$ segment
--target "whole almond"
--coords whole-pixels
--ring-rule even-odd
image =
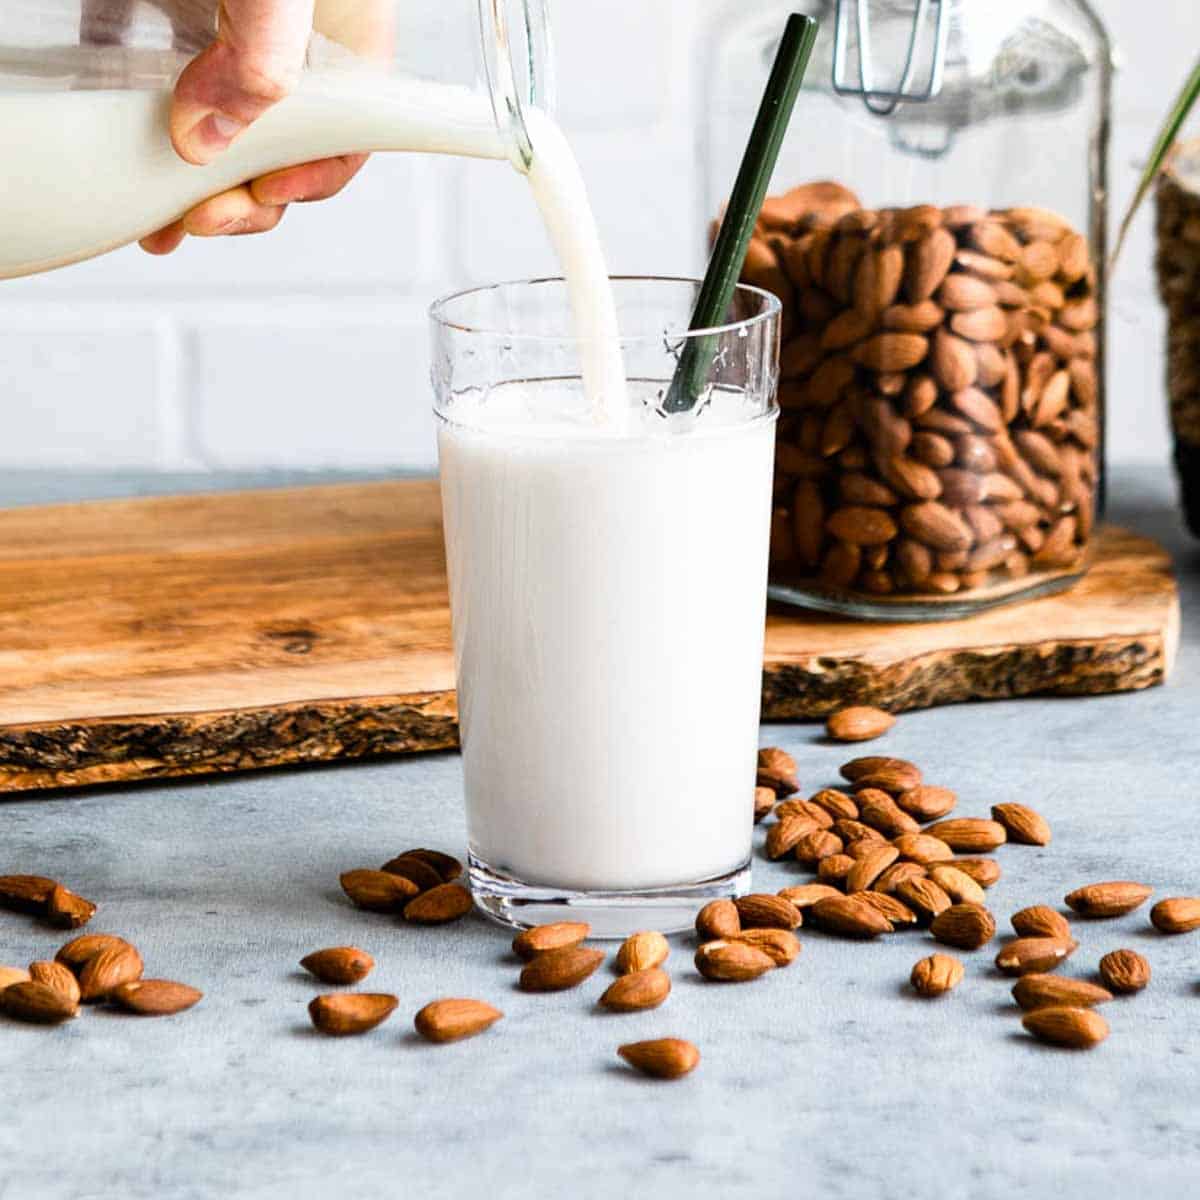
[[[77,895],[61,885],[56,885],[47,900],[45,916],[48,923],[59,928],[73,929],[82,927],[90,921],[97,910],[97,906],[92,902]]]
[[[36,915],[44,913],[48,899],[57,885],[56,881],[47,877],[20,874],[0,876],[0,908]]]
[[[764,893],[753,893],[739,898],[734,901],[740,920],[742,929],[759,928],[777,928],[792,930],[798,927],[802,920],[800,912],[788,901],[780,896]]]
[[[1005,803],[992,806],[991,812],[993,819],[1003,825],[1007,833],[1009,841],[1020,844],[1043,846],[1051,842],[1051,830],[1044,818],[1033,809],[1018,803]]]
[[[908,861],[901,861],[886,869],[877,879],[870,890],[886,895],[894,895],[897,886],[906,879],[918,879],[925,878],[927,874],[926,869],[918,864]]]
[[[868,890],[854,893],[854,898],[873,908],[888,920],[895,929],[917,924],[917,916],[911,909],[893,896],[876,890]]]
[[[833,820],[844,819],[858,819],[858,806],[850,796],[838,789],[826,788],[815,793],[809,798],[811,803],[825,810]]]
[[[777,797],[774,789],[762,786],[756,786],[754,790],[753,815],[755,825],[770,814],[776,803]]]
[[[618,1048],[618,1054],[641,1073],[657,1079],[672,1080],[686,1075],[696,1068],[700,1060],[700,1053],[693,1044],[682,1039],[662,1038],[642,1042],[625,1044]]]
[[[928,922],[951,906],[951,899],[938,885],[928,878],[914,878],[902,879],[895,887],[893,894],[915,912],[920,920]]]
[[[966,874],[985,889],[994,885],[1001,878],[1001,870],[998,863],[994,859],[988,858],[957,858],[952,861],[952,865],[958,870]]]
[[[624,941],[618,951],[615,961],[616,970],[620,975],[643,971],[660,966],[667,960],[670,951],[669,944],[662,933],[655,931],[641,931],[633,934]]]
[[[592,933],[590,924],[583,922],[556,922],[526,929],[514,937],[512,944],[513,952],[524,961],[528,961],[540,954],[552,950],[574,947],[582,943]]]
[[[1132,881],[1111,881],[1084,886],[1073,891],[1065,897],[1066,904],[1080,916],[1100,918],[1119,916],[1135,910],[1142,905],[1152,892],[1151,887]]]
[[[473,904],[470,890],[457,883],[448,883],[439,885],[419,894],[404,907],[404,917],[409,921],[422,924],[442,924],[462,918],[470,912]]]
[[[1072,935],[1070,923],[1063,915],[1048,906],[1038,905],[1028,907],[1013,914],[1011,921],[1014,931],[1021,937],[1051,937],[1069,939]]]
[[[792,755],[778,747],[766,747],[759,750],[757,762],[758,785],[772,788],[778,796],[787,796],[795,793],[799,788],[797,765]]]
[[[879,737],[895,725],[895,718],[884,710],[871,706],[852,706],[838,711],[828,717],[825,728],[828,736],[838,741],[853,742],[869,740]]]
[[[30,980],[11,984],[0,993],[0,1011],[16,1020],[37,1024],[58,1024],[77,1015],[78,1006],[59,990],[43,983]]]
[[[300,962],[301,966],[320,981],[336,985],[347,985],[359,982],[373,969],[374,960],[370,954],[356,947],[346,946],[324,949],[307,955]]]
[[[404,876],[387,872],[368,869],[356,869],[343,873],[340,877],[340,884],[344,892],[356,906],[370,911],[393,912],[401,910],[407,902],[419,892],[418,886]]]
[[[730,938],[741,932],[741,922],[736,906],[732,900],[720,899],[708,902],[700,909],[696,917],[695,924],[696,931],[701,940],[706,941]]]
[[[1104,1040],[1109,1035],[1109,1027],[1103,1017],[1089,1008],[1065,1006],[1056,1006],[1035,1009],[1026,1013],[1022,1020],[1023,1027],[1040,1040],[1066,1048],[1079,1049],[1091,1048]]]
[[[778,894],[802,912],[820,900],[842,894],[836,888],[822,883],[811,883],[802,885],[787,887],[781,890]],[[719,936],[736,937],[739,931],[735,930],[731,933]]]
[[[868,800],[868,794],[872,789],[859,793],[860,815],[862,822],[873,828],[889,839],[908,833],[920,833],[920,826],[916,820],[897,806],[887,793],[877,792]]]
[[[1003,947],[996,956],[995,964],[1003,973],[1019,975],[1034,972],[1046,972],[1054,969],[1073,953],[1078,944],[1074,939],[1036,937],[1015,939]]]
[[[855,865],[847,874],[845,882],[846,892],[851,893],[862,891],[872,886],[882,872],[898,860],[900,852],[894,845],[870,842],[866,853],[856,859]]]
[[[1147,960],[1139,954],[1129,949],[1118,949],[1107,954],[1099,962],[1099,972],[1107,987],[1116,993],[1129,994],[1142,990],[1149,983],[1151,976],[1151,969]]]
[[[582,946],[573,946],[548,951],[538,954],[523,967],[518,983],[522,990],[532,992],[545,992],[565,990],[575,987],[591,976],[603,961],[605,956],[602,951]]]
[[[671,990],[670,977],[658,966],[622,975],[609,986],[599,999],[600,1005],[614,1012],[632,1012],[656,1008],[664,1002]]]
[[[952,818],[935,823],[924,831],[942,840],[958,853],[985,853],[1005,843],[1007,839],[1006,829],[998,822],[979,818]]]
[[[420,893],[441,885],[443,881],[439,871],[422,858],[413,855],[403,854],[388,861],[380,868],[383,872],[400,876],[412,882]]]
[[[862,756],[849,761],[841,766],[840,773],[844,779],[854,784],[866,777],[885,771],[890,772],[904,780],[906,789],[919,786],[922,782],[921,770],[914,764],[906,760],[889,756]]]
[[[820,861],[817,871],[818,879],[821,883],[840,887],[844,885],[845,879],[849,871],[855,864],[855,860],[846,853],[832,855]]]
[[[904,506],[900,516],[902,526],[911,537],[935,550],[948,552],[968,550],[973,543],[974,537],[967,525],[952,509],[934,500]]]
[[[986,896],[981,886],[965,873],[957,869],[953,862],[940,862],[930,865],[927,869],[929,878],[946,892],[955,903],[973,903],[979,905],[986,905]]]
[[[118,936],[106,934],[85,934],[70,940],[61,947],[54,958],[77,974],[87,962],[103,951],[129,947],[130,943]]]
[[[1193,931],[1200,926],[1200,897],[1175,897],[1163,899],[1154,905],[1150,914],[1151,923],[1162,933],[1177,934]]]
[[[904,284],[905,295],[911,303],[916,304],[931,298],[941,285],[952,265],[957,251],[957,243],[953,234],[943,228],[936,228],[922,237],[908,248]]]
[[[174,981],[157,979],[153,980],[140,979],[119,985],[111,993],[110,1000],[129,1012],[145,1016],[162,1016],[173,1015],[191,1008],[203,998],[203,993],[188,985]]]
[[[986,908],[976,903],[957,903],[939,913],[930,923],[930,932],[936,941],[965,950],[975,950],[987,943],[995,935],[996,925],[994,918]]]
[[[741,982],[753,980],[775,967],[775,960],[763,950],[740,940],[718,940],[704,943],[697,949],[694,960],[698,972],[709,980],[725,982]]]
[[[775,928],[757,928],[746,930],[731,940],[740,941],[759,949],[771,957],[777,967],[785,967],[795,960],[800,951],[800,943],[792,932]]]
[[[29,981],[31,977],[29,972],[24,969],[0,965],[0,993],[6,988],[16,983]]]
[[[503,1018],[503,1012],[486,1002],[468,998],[447,998],[434,1001],[424,1006],[414,1017],[414,1026],[417,1032],[428,1041],[439,1044],[453,1042],[472,1037],[484,1031]]]
[[[452,882],[461,876],[463,871],[463,864],[459,859],[443,852],[426,848],[415,848],[404,851],[398,858],[415,858],[425,862],[436,870],[442,882]]]
[[[813,868],[823,859],[843,851],[844,845],[840,837],[828,830],[819,829],[811,832],[797,842],[793,850],[793,857],[803,865]]]
[[[834,819],[825,808],[810,801],[792,798],[781,802],[775,808],[776,815],[781,821],[787,817],[798,816],[805,818],[815,823],[818,828],[827,829],[832,826]]]
[[[34,981],[56,989],[63,994],[74,1007],[79,1004],[81,996],[79,984],[74,974],[63,963],[41,960],[30,964],[28,975]]]
[[[86,961],[79,971],[78,976],[82,1003],[89,1004],[107,1000],[114,989],[124,983],[140,979],[144,968],[141,956],[133,946],[126,944],[121,946],[105,949]]]
[[[1027,1010],[1051,1006],[1065,1006],[1090,1007],[1113,1000],[1113,994],[1106,989],[1083,980],[1053,974],[1031,973],[1022,976],[1012,988],[1012,995],[1020,1007]]]
[[[844,852],[857,862],[873,852],[889,846],[888,842],[880,837],[873,838],[867,837],[852,842],[844,846]]]
[[[878,830],[857,820],[843,818],[836,821],[834,825],[834,831],[843,841],[847,846],[865,841],[875,841],[883,844],[886,840]]]
[[[780,858],[791,852],[799,841],[810,833],[817,831],[820,827],[817,822],[808,816],[793,812],[788,813],[768,828],[764,848],[767,857],[773,860]]]
[[[388,994],[350,993],[337,993],[317,996],[310,1002],[308,1009],[312,1023],[319,1032],[331,1036],[353,1036],[368,1032],[387,1020],[398,1005],[397,997]]]
[[[870,938],[893,931],[892,923],[877,909],[854,896],[839,896],[819,901],[811,910],[814,921],[822,930],[842,936],[856,938]]]
[[[910,984],[921,997],[932,998],[946,994],[959,984],[964,976],[964,965],[956,958],[938,952],[916,962],[910,975]]]
[[[927,339],[920,334],[889,331],[879,333],[854,347],[852,354],[854,362],[869,369],[885,373],[906,371],[919,364],[927,356],[929,345]]]
[[[893,844],[902,858],[925,866],[953,858],[953,852],[948,845],[940,839],[930,835],[914,833],[900,835],[894,839]]]
[[[950,789],[935,786],[920,785],[903,791],[896,795],[896,803],[901,809],[921,822],[934,821],[952,811],[957,801],[956,793]]]

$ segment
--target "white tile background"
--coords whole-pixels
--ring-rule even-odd
[[[551,270],[551,257],[520,178],[502,165],[378,155],[353,187],[332,203],[293,207],[278,232],[265,237],[188,244],[171,259],[154,260],[132,248],[50,275],[0,284],[0,469],[34,466],[180,468],[283,466],[427,467],[433,465],[424,310],[430,298],[454,285]],[[559,52],[561,116],[582,161],[614,272],[696,273],[703,265],[703,186],[695,150],[700,49],[724,3],[715,0],[553,0]],[[1114,219],[1134,186],[1140,157],[1200,45],[1200,13],[1195,0],[1094,0],[1119,50],[1112,161]],[[1153,288],[1151,219],[1142,215],[1112,286],[1109,382],[1111,454],[1115,461],[1166,462],[1168,447],[1162,384],[1163,317]]]

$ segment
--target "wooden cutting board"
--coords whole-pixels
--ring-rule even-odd
[[[453,747],[456,743],[454,679],[436,482],[395,482],[87,503],[0,512],[0,792],[184,775]],[[1049,693],[1072,695],[1144,688],[1166,679],[1178,639],[1178,602],[1168,556],[1157,544],[1117,528],[1102,533],[1097,565],[1071,593],[992,611],[970,619],[925,625],[869,624],[779,610],[769,615],[764,680],[765,719],[819,717],[848,702],[875,702],[896,711],[955,701]]]

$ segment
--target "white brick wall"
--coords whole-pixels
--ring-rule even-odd
[[[293,207],[279,231],[266,237],[188,244],[169,260],[154,260],[132,248],[50,275],[0,284],[0,404],[5,417],[0,466],[52,465],[101,467],[431,466],[433,458],[424,309],[434,295],[463,283],[549,271],[554,263],[521,180],[504,165],[390,155],[377,157],[345,195],[327,204]],[[559,52],[560,114],[581,159],[615,272],[695,273],[703,267],[703,187],[695,151],[701,39],[726,0],[553,0]],[[1154,22],[1123,0],[1095,0],[1127,64],[1118,78],[1112,163],[1115,209],[1124,204],[1156,122],[1195,56],[1200,24],[1193,0],[1155,0]],[[1110,378],[1112,448],[1115,459],[1163,461],[1168,450],[1161,381],[1162,318],[1151,276],[1152,226],[1146,214],[1137,226],[1113,288]]]

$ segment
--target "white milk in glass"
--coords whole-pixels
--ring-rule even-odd
[[[167,137],[170,93],[164,90],[105,90],[0,92],[0,279],[47,270],[112,250],[167,225],[206,198],[271,170],[354,151],[406,150],[505,160],[508,147],[496,128],[490,100],[463,87],[344,69],[307,72],[296,92],[269,111],[212,164],[200,168],[180,160]],[[597,420],[621,421],[626,408],[615,313],[601,246],[577,164],[561,131],[546,114],[530,108],[525,116],[536,158],[529,172],[531,189],[569,285],[574,319],[584,341],[584,373]]]
[[[537,417],[579,406],[558,404],[532,383],[495,387],[477,407],[460,398],[438,432],[472,854],[495,871],[531,883],[578,890],[636,890],[699,882],[741,868],[749,856],[761,681],[774,422],[768,415],[748,419],[742,397],[719,395],[693,432],[665,432],[663,420],[639,404],[623,436],[566,417]]]

